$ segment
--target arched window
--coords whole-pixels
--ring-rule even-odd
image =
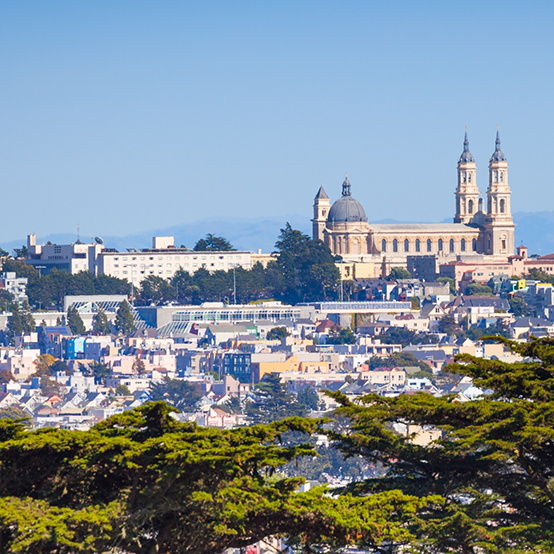
[[[431,239],[427,239],[427,252],[431,252],[432,248],[432,243]]]
[[[461,251],[465,252],[466,250],[466,240],[467,239],[463,238],[461,240]]]
[[[443,251],[443,240],[441,237],[438,241],[438,251],[441,252]]]
[[[468,182],[471,182],[471,172],[469,172],[468,175]]]
[[[449,249],[452,254],[454,251],[454,239],[450,239],[449,245]]]
[[[395,239],[393,239],[393,252],[398,252],[398,241],[395,237]]]
[[[502,199],[500,201],[500,213],[504,213],[505,211],[505,201],[506,200]]]
[[[419,238],[415,240],[415,248],[416,252],[420,252],[420,248],[421,242]]]
[[[494,182],[498,182],[498,171],[494,171]]]
[[[472,249],[475,253],[477,250],[477,240],[478,239],[474,238],[472,240]]]
[[[466,182],[466,172],[463,172],[462,175],[462,181],[465,182]]]
[[[386,252],[387,243],[386,239],[382,239],[382,252]]]
[[[471,214],[473,213],[474,204],[472,199],[471,198],[468,202],[468,213]]]
[[[500,182],[503,182],[503,173],[501,170],[500,175]]]
[[[410,240],[406,239],[404,241],[404,250],[405,252],[409,252],[409,241]]]

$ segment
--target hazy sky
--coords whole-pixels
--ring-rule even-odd
[[[503,150],[509,161],[514,211],[553,210],[553,180],[554,2],[416,1],[195,1],[0,1],[0,244],[29,233],[74,232],[79,221],[82,235],[123,234],[194,221],[207,216],[278,216],[286,214],[311,215],[313,198],[321,182],[334,201],[347,170],[354,197],[363,203],[369,219],[437,221],[453,216],[457,158],[462,150],[464,126],[468,125],[470,148],[478,167],[478,186],[486,190],[488,157],[493,153],[496,124],[500,124]]]

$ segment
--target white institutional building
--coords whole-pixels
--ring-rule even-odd
[[[342,196],[332,204],[322,185],[314,199],[313,237],[327,243],[334,255],[339,255],[347,262],[365,262],[382,263],[385,258],[397,266],[405,266],[408,256],[435,255],[445,263],[451,260],[479,256],[507,257],[514,254],[514,224],[512,219],[510,198],[511,194],[508,182],[508,162],[501,149],[500,138],[497,130],[495,149],[489,161],[486,212],[477,186],[476,163],[469,150],[469,144],[466,131],[463,150],[457,165],[457,186],[455,191],[456,205],[453,224],[369,224],[364,209],[360,203],[351,196],[351,184],[346,176],[342,186]]]

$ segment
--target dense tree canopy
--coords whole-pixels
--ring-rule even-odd
[[[240,548],[272,535],[287,537],[306,553],[319,545],[338,546],[358,542],[372,547],[410,541],[413,537],[409,526],[433,499],[421,499],[394,491],[367,498],[358,498],[352,495],[330,496],[322,487],[302,494],[296,491],[303,479],[282,477],[274,471],[302,455],[314,456],[315,452],[309,444],[280,445],[281,434],[291,431],[314,432],[318,421],[295,418],[269,425],[223,431],[175,421],[165,403],[151,403],[101,422],[87,432],[50,428],[28,431],[23,424],[4,419],[0,420],[0,549],[5,552],[56,554],[112,552],[145,554],[167,552],[174,554],[214,554],[231,547]]]
[[[65,295],[123,294],[127,295],[130,291],[130,285],[127,281],[106,275],[95,276],[91,271],[83,271],[76,274],[71,274],[54,269],[47,275],[40,275],[37,269],[18,260],[9,259],[4,262],[3,271],[14,271],[18,277],[26,277],[28,280],[27,293],[30,305],[34,307],[62,309]]]
[[[275,245],[278,252],[278,264],[284,274],[285,290],[285,295],[290,302],[321,300],[336,296],[336,287],[339,281],[340,273],[334,262],[334,258],[328,246],[319,240],[312,240],[306,235],[292,228],[288,222],[281,232]]]
[[[228,240],[222,237],[216,236],[212,234],[208,233],[204,239],[199,239],[192,250],[197,251],[232,251],[236,250]]]
[[[350,420],[351,425],[347,434],[330,432],[346,455],[363,455],[366,460],[383,465],[388,470],[385,476],[354,484],[349,489],[358,494],[370,494],[398,489],[405,493],[423,497],[436,494],[443,498],[444,504],[427,512],[415,531],[419,536],[418,552],[438,553],[455,552],[473,554],[489,552],[552,552],[554,548],[554,495],[552,487],[554,468],[554,339],[542,339],[523,344],[500,339],[525,360],[509,363],[461,355],[452,370],[472,377],[477,386],[492,391],[490,395],[470,402],[460,403],[455,396],[435,397],[429,394],[404,395],[394,398],[384,398],[374,394],[363,398],[360,403],[353,403],[339,393],[332,396],[342,405],[337,414]],[[422,446],[411,438],[418,428],[424,433],[432,428],[440,430],[440,436],[428,446]],[[414,426],[404,435],[392,429],[399,424]]]

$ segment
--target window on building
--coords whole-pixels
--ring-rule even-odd
[[[466,172],[463,172],[462,175],[462,181],[465,182],[466,182]]]
[[[461,251],[465,252],[466,250],[466,240],[467,239],[463,238],[461,240]]]
[[[500,201],[500,213],[504,213],[505,211],[505,201],[506,200],[502,199]]]
[[[386,239],[382,239],[382,252],[386,252],[387,243]]]
[[[470,199],[468,202],[468,213],[471,214],[473,213],[474,205],[473,200]]]
[[[507,248],[507,240],[504,238],[502,238],[501,241],[501,247],[504,252]]]
[[[427,252],[431,252],[432,250],[432,243],[431,239],[427,239]]]
[[[503,172],[500,172],[500,182],[503,182]]]
[[[477,251],[477,240],[478,239],[474,238],[472,240],[472,249],[474,252]]]
[[[449,249],[452,254],[454,251],[454,239],[450,239],[449,245]]]
[[[498,171],[494,171],[494,182],[498,182]]]
[[[415,248],[416,252],[420,252],[421,244],[421,242],[419,238],[415,240]]]
[[[410,240],[406,239],[404,241],[404,250],[405,252],[409,252],[409,241]]]
[[[398,252],[398,241],[395,237],[395,239],[393,239],[393,252]]]
[[[471,182],[471,172],[469,172],[468,175],[468,182]]]

